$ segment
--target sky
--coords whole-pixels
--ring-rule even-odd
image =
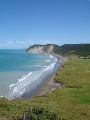
[[[90,43],[90,0],[0,0],[0,48],[26,48],[31,45],[36,44],[43,44],[52,43],[60,45],[64,44],[89,43]]]

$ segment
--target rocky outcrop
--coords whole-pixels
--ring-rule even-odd
[[[46,54],[60,54],[60,47],[57,45],[52,44],[48,44],[46,45],[34,45],[29,47],[26,51],[28,53],[33,53]]]

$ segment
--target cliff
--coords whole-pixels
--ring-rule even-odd
[[[34,45],[29,47],[26,51],[28,53],[33,53],[46,54],[60,54],[60,46],[53,44],[49,44],[45,45]]]

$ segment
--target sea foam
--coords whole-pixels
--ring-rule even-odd
[[[20,96],[22,95],[26,92],[27,88],[31,87],[29,86],[36,83],[36,80],[38,84],[40,81],[39,77],[40,78],[42,76],[44,76],[52,72],[53,72],[53,70],[57,62],[57,60],[54,56],[50,55],[49,57],[50,59],[54,59],[53,63],[51,63],[51,64],[46,66],[42,66],[42,69],[38,71],[34,71],[29,73],[26,75],[22,76],[22,78],[18,79],[18,82],[10,85],[9,88],[9,99],[13,99],[18,97],[22,97]]]

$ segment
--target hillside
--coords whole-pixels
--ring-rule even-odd
[[[61,46],[60,49],[61,54],[65,55],[69,55],[74,54],[75,55],[87,57],[88,55],[90,58],[90,44],[65,44]]]
[[[90,57],[90,44],[65,44],[61,46],[60,46],[53,44],[48,44],[46,45],[35,45],[31,46],[26,50],[28,54],[29,53],[33,53],[48,54],[60,54],[65,56],[70,55],[76,55],[86,57]]]

